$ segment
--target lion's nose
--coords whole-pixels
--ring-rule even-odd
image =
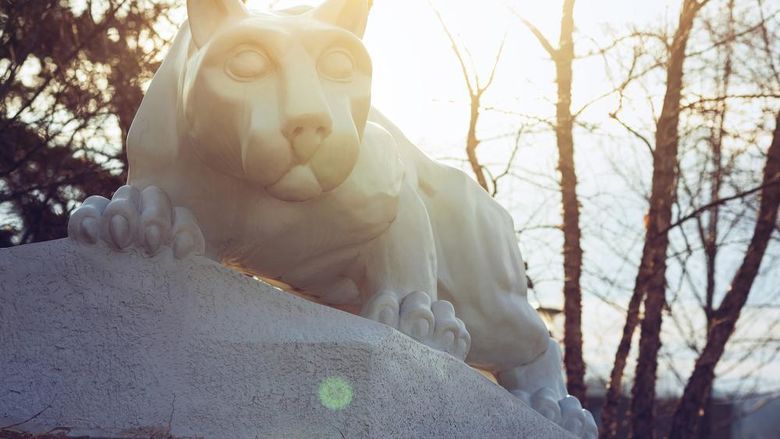
[[[331,131],[331,127],[329,121],[329,116],[313,114],[294,119],[284,128],[283,133],[288,140],[297,158],[302,162],[307,161],[318,149],[323,139],[327,137]]]
[[[324,138],[330,135],[332,127],[332,119],[328,102],[315,66],[309,61],[308,54],[303,53],[301,48],[294,48],[289,56],[293,59],[307,60],[284,68],[284,91],[281,108],[283,119],[282,131],[300,161],[305,162],[315,153]]]

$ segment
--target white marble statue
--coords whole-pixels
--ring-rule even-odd
[[[88,245],[104,242],[118,250],[138,245],[151,255],[170,245],[177,258],[200,253],[244,272],[285,283],[323,303],[387,324],[423,343],[495,373],[500,384],[547,417],[581,437],[596,437],[596,427],[591,414],[566,392],[561,371],[560,350],[526,298],[526,278],[510,215],[463,172],[431,160],[370,105],[372,63],[361,40],[367,19],[367,0],[328,0],[318,8],[259,13],[247,11],[240,0],[188,0],[188,21],[179,32],[169,53],[152,82],[131,127],[128,138],[129,180],[111,199],[91,196],[70,216],[69,237]]]

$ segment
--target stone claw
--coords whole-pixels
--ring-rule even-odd
[[[435,323],[433,313],[431,310],[431,301],[428,295],[419,291],[408,294],[403,300],[400,309],[400,325],[398,329],[403,333],[417,340],[421,341],[429,338],[433,332]]]
[[[90,196],[83,202],[81,206],[73,211],[70,217],[68,225],[68,236],[77,242],[87,245],[93,245],[98,242],[100,235],[100,223],[103,211],[110,200],[100,196]]]
[[[174,255],[180,259],[184,258],[191,254],[196,254],[201,255],[205,253],[205,240],[194,216],[189,210],[177,206],[174,210],[173,234],[174,238]]]
[[[548,388],[544,387],[531,394],[530,399],[531,407],[550,420],[561,425],[562,417],[561,409],[553,391]]]

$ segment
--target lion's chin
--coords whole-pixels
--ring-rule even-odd
[[[266,187],[267,193],[276,198],[285,201],[290,201],[299,202],[309,200],[322,194],[323,190],[316,177],[308,165],[297,165],[292,168],[280,179],[276,182]]]

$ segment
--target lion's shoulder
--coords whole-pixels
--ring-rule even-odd
[[[334,194],[345,197],[376,198],[397,198],[406,172],[406,164],[400,155],[397,142],[390,132],[380,125],[372,122],[367,122],[361,144],[357,162],[351,174],[342,186],[334,190]]]

